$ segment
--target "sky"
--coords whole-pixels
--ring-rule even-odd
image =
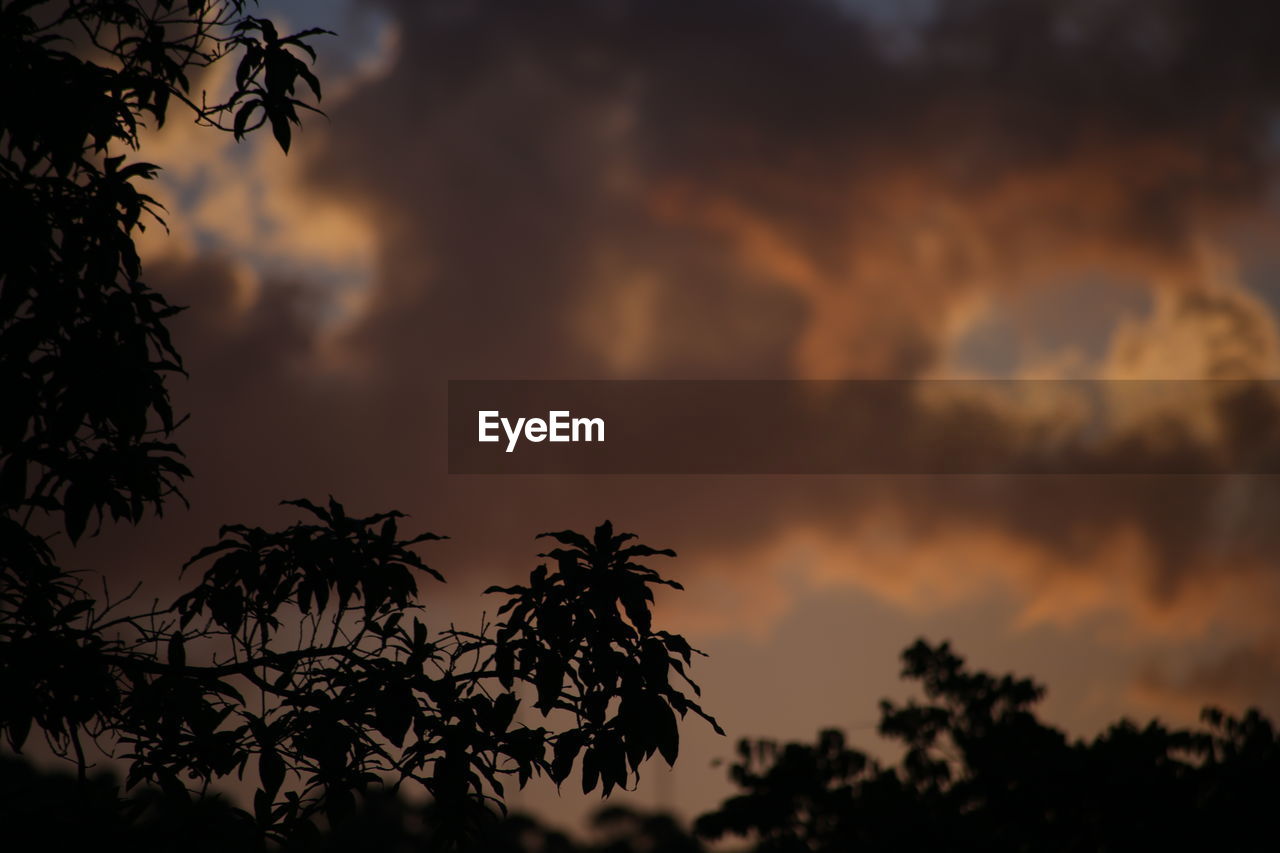
[[[334,495],[361,514],[398,507],[422,528],[451,536],[425,552],[451,583],[427,604],[439,622],[478,620],[485,585],[512,581],[536,565],[537,532],[613,522],[680,556],[663,568],[688,588],[659,599],[656,618],[711,654],[694,668],[727,739],[689,722],[676,770],[651,765],[633,801],[696,814],[729,793],[722,765],[739,737],[810,738],[823,726],[847,727],[858,745],[874,750],[878,699],[905,696],[896,655],[918,636],[948,640],[978,668],[1031,674],[1049,687],[1045,718],[1082,736],[1123,715],[1189,724],[1206,703],[1280,713],[1280,529],[1274,524],[1280,484],[1265,476],[853,477],[464,477],[446,473],[446,379],[1280,378],[1280,216],[1276,194],[1280,62],[1271,43],[1280,8],[1265,0],[869,2],[822,0],[337,1],[262,3],[265,16],[338,32],[319,41],[326,119],[309,119],[286,158],[265,136],[243,143],[174,120],[142,142],[146,158],[165,167],[156,189],[172,229],[151,228],[142,240],[148,281],[188,310],[173,322],[190,377],[173,388],[178,407],[192,416],[177,435],[195,473],[180,507],[135,529],[111,528],[76,554],[123,584],[142,578],[159,598],[181,589],[176,568],[227,523],[288,524],[279,499]],[[518,795],[516,803],[572,823],[598,803],[542,786]],[[1174,413],[1206,447],[1232,441],[1220,399]],[[1141,440],[1154,420],[1126,426]]]

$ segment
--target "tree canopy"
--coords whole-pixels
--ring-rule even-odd
[[[504,598],[497,621],[471,629],[428,629],[418,580],[444,580],[414,548],[439,536],[399,537],[400,512],[353,518],[332,498],[326,506],[292,501],[316,520],[273,532],[239,525],[223,528],[223,540],[197,553],[189,565],[208,565],[196,586],[168,607],[118,615],[120,608],[89,597],[78,582],[53,574],[46,587],[4,590],[1,685],[6,695],[0,730],[17,751],[35,726],[59,749],[69,744],[84,776],[85,737],[129,762],[126,789],[147,782],[181,803],[230,777],[256,779],[252,818],[259,833],[278,842],[307,837],[356,813],[357,800],[387,784],[417,783],[429,794],[448,824],[437,828],[440,842],[460,843],[502,807],[505,790],[540,775],[562,784],[577,767],[583,793],[625,787],[637,781],[641,763],[658,753],[672,765],[679,750],[678,720],[691,713],[720,728],[690,695],[700,692],[686,670],[696,652],[682,636],[652,627],[653,585],[680,587],[640,561],[674,554],[636,543],[606,522],[589,537],[570,531],[542,534],[556,543],[525,584],[488,590]],[[539,722],[520,717],[528,704]]]
[[[165,323],[178,309],[146,285],[134,238],[148,224],[163,224],[158,203],[141,189],[159,167],[136,158],[142,126],[162,126],[173,103],[189,107],[197,123],[242,137],[266,126],[287,154],[307,95],[319,101],[322,86],[310,69],[316,28],[285,36],[240,0],[14,0],[0,6],[0,214],[12,229],[0,258],[0,567],[0,736],[20,752],[35,731],[76,766],[80,796],[90,797],[94,745],[128,763],[126,789],[153,785],[168,814],[217,813],[259,843],[299,843],[339,824],[382,785],[419,784],[443,817],[434,841],[455,847],[487,820],[509,787],[543,774],[559,784],[578,768],[584,793],[633,785],[641,764],[655,754],[676,761],[680,719],[691,713],[718,727],[699,705],[687,669],[696,651],[682,638],[652,624],[653,586],[676,586],[645,563],[674,552],[649,548],[606,522],[589,535],[566,531],[545,534],[554,544],[526,584],[489,590],[504,599],[495,622],[429,629],[419,582],[444,580],[418,552],[435,534],[400,535],[401,512],[353,515],[338,502],[289,501],[310,519],[279,531],[232,524],[187,564],[203,571],[193,589],[166,607],[141,608],[63,568],[59,551],[109,520],[137,523],[175,496],[189,472],[171,435],[182,420],[173,413],[166,379],[184,370]],[[251,811],[212,809],[214,785],[232,776],[256,781]],[[233,90],[213,102],[199,87],[205,68],[234,61]]]
[[[161,127],[175,101],[190,107],[198,123],[243,136],[266,124],[286,152],[300,111],[315,109],[299,97],[303,83],[318,101],[322,89],[305,61],[315,55],[308,42],[320,29],[281,37],[271,22],[248,14],[243,0],[70,0],[13,0],[0,5],[0,215],[9,230],[0,262],[0,429],[0,542],[23,540],[21,529],[40,513],[59,517],[72,543],[83,535],[92,517],[138,522],[149,508],[158,512],[189,472],[169,437],[176,423],[165,378],[183,369],[164,322],[179,310],[146,285],[133,238],[150,224],[163,224],[157,202],[142,188],[160,167],[136,158],[143,126]],[[213,104],[198,86],[208,66],[228,60],[237,62],[233,91]]]
[[[1180,849],[1271,850],[1274,844],[1271,816],[1280,786],[1280,743],[1272,723],[1255,710],[1236,718],[1210,709],[1199,726],[1187,730],[1120,720],[1094,738],[1073,740],[1035,715],[1044,688],[1026,678],[970,670],[948,645],[918,642],[904,652],[904,677],[923,687],[924,701],[881,704],[880,734],[902,749],[894,763],[876,761],[833,728],[809,743],[743,740],[729,774],[736,791],[689,828],[675,817],[612,806],[597,813],[588,841],[554,829],[529,816],[488,814],[461,847],[489,853],[700,853],[719,840],[717,848],[768,853],[925,849],[1002,851]],[[213,796],[174,804],[142,789],[121,807],[106,779],[90,784],[82,819],[61,828],[69,846],[90,826],[127,838],[133,850],[159,849],[181,823],[198,828],[210,851],[240,849],[253,835],[253,821]],[[323,831],[288,839],[287,850],[432,849],[450,838],[446,804],[411,805],[387,788],[362,795],[347,818]],[[71,780],[40,775],[13,763],[0,765],[0,818],[10,827],[45,826],[44,816],[77,795]]]
[[[11,0],[0,5],[0,213],[9,228],[0,261],[0,719],[0,737],[17,753],[39,736],[75,767],[74,779],[40,772],[13,758],[0,759],[0,808],[8,839],[22,846],[117,845],[140,849],[339,849],[359,843],[499,851],[690,852],[704,845],[670,817],[613,809],[600,817],[614,840],[588,846],[501,810],[506,792],[538,775],[604,794],[633,785],[650,757],[677,761],[681,720],[692,714],[718,730],[688,672],[697,650],[653,622],[654,587],[680,587],[648,564],[675,553],[641,544],[606,521],[588,535],[568,530],[542,534],[550,546],[525,583],[489,589],[500,601],[494,621],[432,627],[423,586],[444,580],[423,555],[437,535],[412,531],[399,511],[353,514],[337,501],[288,500],[302,518],[282,531],[232,524],[188,562],[193,586],[167,606],[141,607],[64,568],[65,549],[109,521],[138,523],[176,497],[186,477],[167,381],[184,367],[165,325],[178,309],[146,285],[133,238],[162,212],[143,188],[159,167],[138,158],[140,127],[163,125],[172,104],[184,105],[198,123],[242,138],[265,126],[287,154],[300,118],[322,94],[310,65],[315,29],[285,36],[240,0]],[[1120,721],[1092,740],[1073,740],[1035,716],[1044,688],[1027,678],[973,671],[947,646],[920,642],[905,651],[903,675],[923,687],[924,702],[883,703],[879,732],[902,748],[901,761],[883,765],[830,729],[811,744],[743,741],[730,776],[739,791],[695,824],[702,839],[737,838],[761,851],[845,851],[858,849],[1115,850],[1200,846],[1241,850],[1274,847],[1268,822],[1280,783],[1280,749],[1273,724],[1255,710],[1238,718],[1210,709],[1194,730]],[[231,92],[212,101],[200,89],[203,70],[223,60],[235,63]],[[94,770],[97,746],[126,765],[125,794]],[[241,777],[255,790],[247,809],[220,798],[218,784]],[[428,807],[409,807],[397,796],[407,784],[431,795]]]
[[[1275,841],[1270,819],[1280,790],[1280,740],[1271,722],[1255,710],[1235,718],[1214,709],[1205,710],[1202,726],[1187,730],[1121,720],[1093,740],[1073,740],[1035,715],[1045,688],[1029,679],[970,670],[947,643],[933,645],[920,640],[903,653],[903,677],[921,684],[926,702],[881,703],[880,733],[903,749],[899,763],[885,766],[849,744],[843,732],[827,729],[811,744],[743,740],[730,774],[740,792],[697,821],[698,834],[711,838],[737,835],[757,839],[759,852],[929,849],[1000,851],[1047,851],[1165,849],[1270,849]]]

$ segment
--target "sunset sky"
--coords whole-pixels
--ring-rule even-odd
[[[950,477],[466,477],[446,473],[447,379],[1280,378],[1280,53],[1280,5],[1268,1],[978,0],[596,0],[552,1],[263,2],[263,16],[339,32],[317,42],[328,119],[309,117],[286,158],[265,134],[241,144],[178,119],[143,140],[143,158],[165,167],[155,193],[167,205],[171,234],[152,227],[143,239],[148,282],[188,310],[173,325],[191,377],[174,388],[189,421],[177,434],[195,473],[182,508],[133,529],[115,526],[73,556],[165,599],[180,588],[176,569],[226,523],[288,524],[280,498],[335,496],[356,513],[401,508],[416,526],[452,537],[423,551],[450,581],[427,601],[431,623],[479,624],[485,585],[512,581],[536,565],[537,532],[612,522],[680,555],[661,568],[688,588],[658,600],[657,618],[711,654],[694,668],[727,739],[690,719],[676,771],[652,764],[633,800],[694,815],[729,793],[722,766],[738,737],[808,738],[832,725],[874,750],[878,698],[904,695],[896,655],[917,636],[948,640],[977,667],[1031,674],[1049,686],[1044,717],[1081,736],[1123,715],[1189,724],[1206,703],[1280,713],[1280,482],[1264,476]],[[514,802],[568,823],[599,803],[537,785]],[[1214,422],[1211,405],[1179,416]]]

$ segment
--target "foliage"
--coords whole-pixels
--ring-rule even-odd
[[[1202,726],[1187,731],[1120,721],[1098,738],[1073,743],[1035,718],[1033,708],[1043,689],[1029,680],[969,671],[947,646],[918,643],[906,651],[904,676],[923,683],[926,703],[884,704],[881,731],[905,747],[900,762],[886,767],[849,745],[838,731],[823,732],[815,744],[744,742],[731,774],[740,791],[696,823],[702,837],[746,836],[756,852],[932,849],[993,851],[1180,849],[1268,850],[1274,847],[1270,822],[1280,764],[1280,744],[1271,723],[1254,711],[1237,719],[1209,710]],[[494,853],[700,853],[704,844],[671,817],[610,807],[596,814],[594,843],[577,841],[528,817],[485,811],[468,839],[458,839],[448,804],[411,805],[389,788],[368,790],[347,818],[323,832],[293,835],[282,848],[289,853],[357,849],[436,849],[448,847]],[[179,800],[141,790],[118,802],[103,779],[79,787],[0,761],[0,816],[11,837],[29,837],[71,849],[95,832],[139,850],[168,849],[180,826],[197,828],[206,850],[243,849],[252,818],[216,799]],[[59,808],[76,818],[57,822],[57,835],[44,834]]]
[[[0,217],[9,229],[0,262],[0,450],[0,520],[7,543],[39,513],[59,514],[72,542],[82,536],[94,514],[137,523],[149,506],[157,511],[189,473],[169,436],[176,423],[164,377],[183,370],[164,323],[178,310],[144,284],[134,237],[150,220],[159,221],[157,202],[139,188],[159,167],[131,157],[145,125],[161,126],[173,99],[193,108],[197,122],[242,135],[266,123],[286,151],[299,109],[313,109],[295,96],[302,81],[318,100],[321,89],[302,56],[315,56],[307,41],[319,29],[281,38],[270,22],[246,14],[243,0],[70,0],[10,0],[0,8]],[[240,57],[230,98],[211,104],[193,90],[193,77],[214,62]]]
[[[234,114],[254,104],[287,149],[289,121],[304,104],[292,96],[301,78],[318,98],[320,90],[300,54],[312,50],[302,41],[318,30],[280,39],[269,23],[245,14],[245,2],[217,0],[93,0],[12,0],[0,6],[0,216],[8,229],[0,263],[0,513],[0,693],[0,725],[11,747],[20,748],[35,725],[57,750],[84,760],[81,732],[98,733],[122,698],[112,661],[126,646],[106,633],[115,605],[89,599],[81,578],[56,564],[51,531],[60,525],[73,543],[85,533],[93,516],[138,522],[149,507],[157,511],[189,473],[169,435],[177,424],[164,379],[183,368],[164,323],[178,310],[144,284],[134,238],[159,207],[140,187],[158,171],[155,165],[132,158],[144,125],[162,126],[174,98],[194,109],[196,121],[242,135],[253,127],[236,124]],[[239,54],[235,89],[223,103],[194,102],[193,77],[218,60]]]
[[[904,652],[903,677],[921,682],[928,703],[882,704],[880,732],[905,747],[900,764],[886,767],[847,745],[840,731],[824,731],[815,744],[742,741],[730,776],[743,791],[697,821],[698,833],[713,839],[732,834],[758,837],[760,851],[824,851],[922,849],[1013,851],[1172,849],[1262,849],[1280,770],[1280,741],[1271,723],[1254,710],[1237,719],[1209,709],[1197,730],[1170,730],[1154,721],[1142,727],[1122,720],[1094,740],[1074,742],[1033,715],[1044,689],[1029,680],[969,671],[946,643],[933,647],[921,640]]]
[[[681,636],[651,629],[652,585],[678,586],[638,560],[672,553],[636,544],[605,522],[590,539],[571,531],[547,534],[566,547],[549,552],[559,569],[538,566],[527,585],[489,590],[505,597],[506,620],[468,632],[451,626],[432,633],[419,606],[418,579],[444,580],[413,549],[434,534],[399,538],[397,511],[353,518],[332,498],[325,508],[304,500],[290,502],[318,520],[276,532],[234,525],[189,563],[209,564],[197,586],[166,609],[116,617],[67,578],[51,576],[50,587],[15,597],[4,618],[5,695],[32,698],[6,708],[0,728],[16,750],[34,723],[54,741],[70,740],[83,764],[81,729],[130,761],[128,788],[146,782],[182,802],[219,779],[257,773],[252,815],[262,834],[278,839],[314,837],[318,815],[337,823],[354,813],[358,796],[377,789],[384,779],[418,782],[454,821],[439,828],[439,838],[458,841],[484,820],[486,800],[500,807],[507,786],[544,774],[559,783],[579,764],[585,791],[626,785],[655,751],[674,763],[680,740],[675,717],[693,713],[717,724],[673,682],[675,672],[696,693],[684,670],[695,652]],[[531,727],[518,718],[528,696],[543,723]]]
[[[0,264],[0,559],[0,735],[19,752],[34,730],[77,764],[80,796],[91,797],[89,739],[130,761],[128,787],[155,785],[169,814],[198,809],[213,782],[234,775],[257,779],[252,814],[231,810],[232,822],[261,840],[313,838],[319,817],[338,823],[384,780],[420,783],[445,815],[435,840],[453,844],[501,801],[507,786],[544,774],[561,783],[581,765],[584,791],[629,785],[643,761],[658,752],[671,763],[678,752],[677,715],[710,718],[684,691],[693,650],[681,637],[651,628],[652,585],[678,586],[639,561],[662,554],[603,524],[591,539],[571,531],[547,535],[560,544],[524,585],[497,590],[505,619],[470,630],[428,628],[419,601],[419,579],[443,580],[415,551],[434,535],[399,536],[400,512],[350,517],[339,503],[290,502],[313,517],[279,532],[234,525],[190,562],[205,568],[197,586],[169,607],[137,610],[59,566],[52,544],[58,526],[73,544],[105,519],[138,523],[150,508],[158,512],[189,474],[170,435],[177,425],[165,378],[184,369],[164,324],[178,310],[145,285],[134,238],[150,221],[160,222],[157,202],[140,188],[158,169],[134,157],[144,125],[161,126],[174,100],[191,108],[197,122],[240,137],[266,126],[287,154],[306,90],[318,101],[322,90],[308,63],[314,29],[285,37],[239,0],[14,0],[0,6],[0,214],[12,229]],[[232,90],[224,101],[194,94],[204,68],[234,58]],[[542,721],[533,727],[520,718],[529,701]]]
[[[673,552],[630,543],[634,534],[614,534],[611,523],[605,522],[591,539],[572,531],[541,534],[563,545],[542,556],[554,559],[558,568],[549,573],[544,564],[531,573],[529,586],[493,587],[488,590],[510,596],[497,612],[510,615],[497,628],[495,640],[484,647],[492,650],[494,672],[504,688],[510,689],[515,680],[525,680],[537,690],[535,708],[545,716],[554,709],[572,713],[576,725],[555,741],[553,762],[545,769],[557,783],[564,781],[578,754],[582,753],[582,790],[590,793],[599,781],[605,796],[616,786],[624,786],[642,761],[659,751],[668,764],[675,764],[679,741],[676,717],[684,718],[690,710],[724,734],[712,718],[675,683],[678,676],[696,695],[701,692],[685,670],[696,651],[680,636],[652,628],[653,585],[684,588],[636,561],[651,556],[675,556]]]

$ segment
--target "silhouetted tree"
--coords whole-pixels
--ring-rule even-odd
[[[443,580],[412,548],[437,536],[398,537],[399,512],[352,518],[332,499],[326,507],[295,501],[321,523],[297,524],[277,533],[235,525],[191,562],[212,561],[198,585],[168,608],[118,617],[72,582],[56,581],[43,599],[23,598],[5,612],[4,687],[12,698],[2,729],[15,749],[33,724],[74,744],[83,769],[82,731],[130,760],[128,787],[151,782],[179,802],[222,778],[256,769],[255,819],[262,832],[277,839],[315,833],[317,814],[337,821],[354,812],[357,797],[389,780],[419,783],[453,820],[438,827],[436,837],[458,842],[484,820],[486,800],[500,806],[506,786],[543,774],[560,784],[580,765],[583,792],[626,785],[655,752],[673,764],[679,749],[677,719],[691,712],[716,724],[680,686],[698,692],[685,670],[695,652],[681,636],[651,628],[652,585],[679,586],[638,561],[671,553],[636,544],[605,522],[590,539],[570,531],[544,534],[560,543],[524,585],[489,590],[506,597],[498,612],[506,618],[472,632],[452,627],[432,633],[421,616],[417,582],[421,574]],[[527,697],[547,725],[529,726],[516,718]]]
[[[151,220],[159,222],[156,202],[139,188],[159,167],[132,158],[143,125],[161,126],[174,99],[191,107],[199,123],[227,130],[239,138],[266,123],[286,151],[299,109],[312,109],[294,95],[303,82],[318,100],[321,87],[301,55],[315,55],[305,40],[319,29],[281,38],[271,22],[245,14],[242,0],[18,0],[0,5],[0,217],[7,231],[0,259],[0,491],[0,545],[31,560],[41,549],[21,533],[38,513],[59,514],[72,542],[82,535],[94,514],[137,523],[148,507],[158,510],[188,472],[169,436],[175,424],[164,377],[183,368],[164,323],[177,310],[144,284],[133,235]],[[226,101],[195,100],[191,76],[223,59],[239,59],[232,92]]]
[[[698,833],[713,839],[732,834],[758,838],[758,851],[826,851],[928,849],[1002,851],[1086,851],[1153,849],[1273,850],[1276,840],[1273,817],[1280,790],[1280,744],[1271,723],[1254,710],[1239,719],[1208,709],[1198,730],[1170,730],[1153,721],[1142,728],[1123,720],[1094,740],[1070,742],[1063,733],[1039,721],[1032,710],[1045,691],[1031,680],[969,671],[946,643],[933,647],[921,640],[904,652],[904,677],[921,682],[928,703],[882,704],[880,732],[906,749],[899,765],[885,767],[847,744],[840,731],[824,731],[815,744],[742,741],[730,777],[743,791],[697,821]]]
[[[72,542],[82,536],[92,516],[139,522],[149,507],[157,511],[189,473],[168,437],[176,424],[164,378],[182,367],[164,323],[177,310],[144,284],[133,237],[158,207],[138,186],[157,172],[153,164],[131,160],[143,124],[162,125],[173,99],[191,106],[198,122],[243,135],[265,121],[285,148],[298,109],[309,108],[293,95],[300,79],[319,97],[320,87],[298,52],[311,53],[304,40],[319,30],[281,38],[269,22],[244,14],[246,3],[217,0],[94,0],[15,0],[0,4],[0,215],[7,229],[0,258],[0,597],[0,725],[12,747],[21,748],[32,724],[42,729],[57,752],[74,752],[84,767],[80,728],[114,698],[110,674],[102,665],[103,640],[86,620],[93,605],[83,594],[80,578],[60,568],[49,541],[59,522]],[[240,59],[233,93],[221,103],[196,102],[190,75],[230,55]]]
[[[174,99],[192,108],[197,122],[242,136],[266,125],[287,153],[305,85],[318,100],[321,88],[305,61],[315,29],[284,37],[238,0],[69,0],[0,2],[0,215],[10,229],[0,262],[0,627],[0,734],[19,752],[34,729],[77,765],[80,805],[99,794],[87,774],[89,738],[130,761],[128,785],[156,784],[169,815],[195,815],[212,783],[233,774],[258,778],[251,816],[232,808],[229,826],[252,826],[257,841],[314,839],[321,814],[332,824],[350,816],[383,779],[421,784],[441,815],[431,843],[455,846],[480,827],[509,784],[545,774],[559,783],[580,766],[583,792],[626,785],[656,752],[672,763],[678,752],[677,718],[692,712],[716,724],[684,690],[698,691],[684,671],[695,652],[682,637],[652,627],[653,585],[676,585],[639,561],[662,554],[603,524],[592,537],[564,530],[526,585],[489,590],[506,598],[494,624],[431,631],[419,616],[418,577],[442,578],[414,550],[435,535],[398,536],[399,512],[354,518],[338,503],[292,502],[316,520],[275,532],[233,525],[191,562],[207,566],[199,584],[169,607],[130,612],[128,601],[90,594],[81,576],[60,567],[52,545],[59,525],[74,544],[96,520],[139,522],[149,508],[158,512],[189,473],[169,436],[177,425],[164,379],[183,368],[164,323],[177,310],[145,285],[133,237],[158,207],[139,187],[158,167],[131,159],[144,123],[162,124]],[[215,104],[193,96],[191,74],[233,55],[238,59],[232,94]],[[545,725],[527,726],[516,715],[528,701]]]
[[[435,535],[397,538],[398,512],[353,519],[332,499],[326,507],[295,501],[319,520],[274,533],[238,526],[224,529],[224,541],[202,551],[194,561],[214,559],[199,585],[167,611],[129,622],[137,639],[104,655],[115,676],[116,711],[99,726],[131,747],[130,782],[151,781],[181,796],[184,778],[208,782],[256,763],[259,783],[254,805],[258,824],[283,838],[311,828],[311,818],[323,810],[332,820],[353,812],[356,797],[386,778],[422,784],[441,810],[459,819],[436,833],[469,832],[483,819],[486,799],[500,805],[506,787],[542,774],[561,784],[579,764],[583,792],[627,785],[643,761],[659,752],[671,764],[679,752],[677,719],[691,712],[716,724],[682,688],[698,692],[685,670],[695,652],[681,636],[651,628],[652,585],[679,586],[638,561],[672,553],[637,544],[606,522],[589,538],[570,531],[542,534],[560,543],[531,574],[529,584],[488,590],[505,597],[498,621],[469,632],[452,627],[433,633],[419,616],[417,575],[443,580],[411,548]],[[516,720],[526,699],[547,725],[531,726]],[[209,665],[192,666],[186,650],[213,645]],[[161,663],[149,651],[153,646],[167,649]]]

